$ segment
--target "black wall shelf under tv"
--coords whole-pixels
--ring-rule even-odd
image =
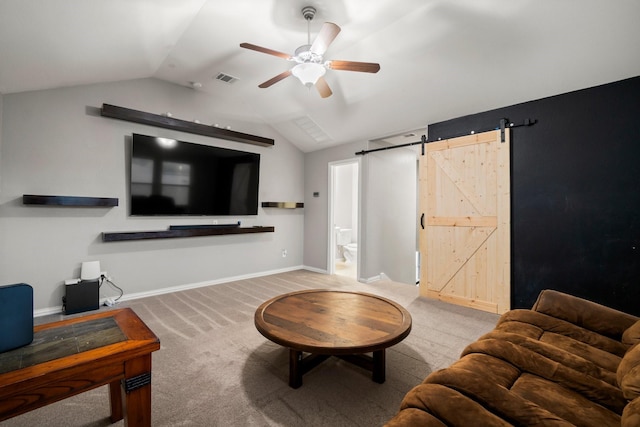
[[[228,227],[202,228],[173,229],[154,231],[126,232],[102,232],[102,238],[103,242],[156,239],[196,237],[216,235],[239,234],[262,233],[271,232],[275,232],[275,227],[271,226],[239,227],[235,226]]]
[[[165,128],[195,134],[255,145],[262,146],[274,146],[274,140],[272,139],[216,127],[160,115],[108,104],[103,104],[101,111],[102,116]]]
[[[60,206],[94,207],[111,207],[118,206],[118,198],[92,197],[70,196],[48,195],[37,195],[23,194],[23,205],[37,205]]]

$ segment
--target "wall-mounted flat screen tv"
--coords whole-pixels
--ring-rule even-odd
[[[137,216],[174,215],[226,216],[257,215],[258,198],[260,155],[258,154],[138,134],[133,134],[130,168],[130,213]]]

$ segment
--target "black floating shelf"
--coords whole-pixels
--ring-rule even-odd
[[[102,232],[102,238],[103,242],[156,239],[179,238],[219,235],[236,234],[263,233],[275,231],[275,227],[271,226],[241,227],[231,226],[229,227],[205,228],[195,228],[153,231],[129,232]]]
[[[102,116],[165,128],[195,134],[260,146],[274,146],[274,140],[272,139],[202,124],[151,113],[126,108],[108,104],[103,104],[101,111]]]
[[[291,209],[302,208],[304,207],[304,203],[298,202],[262,202],[261,205],[264,208],[276,208]]]
[[[25,194],[23,197],[23,204],[28,205],[68,206],[87,207],[111,207],[118,206],[118,198],[87,197],[73,196],[45,195],[29,195]]]

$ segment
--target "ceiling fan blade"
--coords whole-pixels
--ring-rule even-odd
[[[311,52],[319,55],[323,55],[326,51],[329,46],[333,41],[341,30],[339,26],[333,23],[329,22],[325,22],[316,38],[310,48]]]
[[[276,83],[286,78],[291,75],[291,70],[288,70],[270,79],[259,85],[260,88],[267,88]]]
[[[336,70],[341,70],[363,72],[373,73],[377,73],[380,69],[380,65],[376,63],[360,62],[350,61],[332,60],[327,63],[328,68]]]
[[[242,43],[241,42],[240,47],[252,50],[271,55],[279,57],[284,59],[289,60],[291,59],[291,55],[281,52],[266,48],[248,43]]]
[[[320,77],[317,81],[315,85],[319,93],[322,98],[326,98],[332,95],[332,92],[328,84],[324,78],[325,77]]]

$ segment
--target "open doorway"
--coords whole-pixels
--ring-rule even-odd
[[[360,159],[352,159],[343,161],[329,163],[329,229],[328,268],[329,274],[343,275],[357,280],[360,255],[358,249],[360,222],[359,210],[360,202]]]

